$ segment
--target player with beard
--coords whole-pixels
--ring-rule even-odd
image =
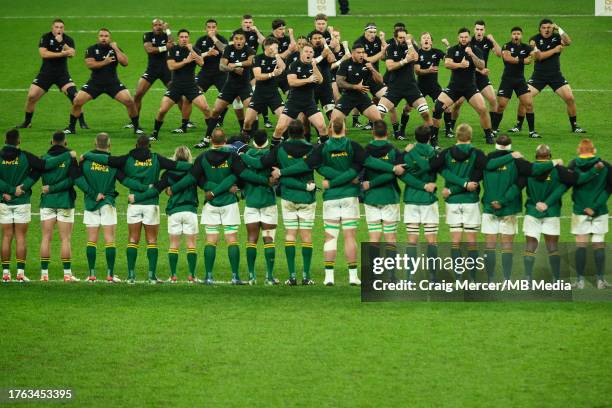
[[[196,148],[206,148],[210,144],[209,139],[216,125],[221,113],[238,97],[243,104],[249,104],[252,94],[252,89],[250,83],[250,69],[253,63],[254,53],[253,49],[246,45],[246,33],[241,29],[233,32],[232,37],[233,43],[225,48],[219,65],[221,70],[229,73],[227,80],[217,98],[215,104],[210,120],[208,124],[205,136],[202,141],[195,145]],[[242,129],[244,120],[235,111],[239,117],[240,128]]]
[[[85,63],[92,72],[89,80],[81,89],[74,98],[70,116],[69,126],[63,131],[67,134],[76,134],[75,124],[82,113],[82,107],[89,101],[95,99],[100,95],[105,93],[125,106],[132,123],[135,135],[143,133],[139,126],[139,115],[129,91],[120,81],[117,74],[117,65],[128,66],[128,58],[112,39],[110,31],[102,27],[98,32],[98,42],[87,49],[85,57]]]
[[[494,139],[491,128],[491,122],[486,107],[484,99],[479,92],[475,82],[474,72],[476,68],[483,69],[484,63],[480,49],[470,47],[469,43],[470,39],[470,31],[466,28],[462,28],[458,30],[458,44],[448,49],[445,58],[445,67],[452,71],[450,81],[448,87],[441,92],[436,103],[433,117],[438,120],[442,118],[444,111],[461,98],[465,98],[479,115],[481,125],[484,131],[487,144],[494,144]],[[437,136],[438,129],[435,125],[432,129]]]
[[[315,102],[321,105],[326,116],[329,118],[334,108],[335,103],[331,83],[331,66],[336,60],[335,56],[328,44],[326,43],[324,38],[321,33],[314,31],[308,35],[310,37],[314,52],[314,58],[317,63],[317,66],[322,76],[322,81],[315,89]]]
[[[54,83],[72,102],[77,94],[77,89],[68,71],[67,60],[75,55],[75,47],[74,40],[69,36],[64,33],[64,22],[60,19],[53,20],[51,31],[43,35],[39,41],[39,53],[43,61],[39,73],[32,83],[28,91],[27,99],[25,109],[25,121],[15,128],[30,128],[36,104]],[[82,113],[79,119],[81,129],[88,129]]]
[[[571,46],[571,39],[563,29],[549,19],[544,19],[540,21],[539,29],[539,33],[531,38],[528,44],[535,49],[535,61],[533,74],[528,83],[532,97],[537,96],[546,86],[550,86],[553,91],[563,99],[567,106],[567,112],[571,127],[573,133],[586,133],[586,131],[577,124],[576,115],[576,106],[574,97],[571,86],[564,78],[560,68],[560,56],[565,47]],[[520,131],[526,114],[529,112],[521,103],[518,109],[517,122],[516,126],[508,132],[515,133]]]
[[[287,69],[291,62],[295,61],[299,55],[297,51],[297,43],[294,37],[293,29],[287,28],[284,20],[280,19],[277,19],[272,22],[272,32],[269,37],[275,38],[278,42],[278,52],[285,63],[286,67],[284,72],[277,78],[277,83],[279,88],[284,94],[289,90],[286,77],[287,73]],[[297,53],[296,59],[292,59],[292,56]]]

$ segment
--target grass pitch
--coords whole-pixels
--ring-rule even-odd
[[[59,283],[0,286],[1,324],[0,387],[54,388],[71,387],[75,392],[74,406],[375,406],[610,406],[610,305],[606,303],[419,303],[361,304],[358,290],[347,286],[345,264],[339,255],[336,288],[312,287],[307,288],[148,286],[66,285]],[[0,130],[21,123],[26,92],[40,65],[36,42],[57,15],[65,19],[67,32],[76,40],[77,57],[70,61],[70,72],[79,87],[90,75],[82,60],[84,49],[95,42],[97,28],[107,26],[130,60],[128,68],[119,68],[119,77],[132,91],[147,64],[141,38],[154,16],[168,19],[174,31],[185,26],[196,40],[207,17],[216,17],[223,35],[238,27],[242,13],[254,13],[256,25],[266,34],[274,17],[284,17],[298,35],[313,29],[303,1],[285,1],[177,4],[154,0],[143,4],[113,1],[54,2],[52,8],[42,1],[0,4],[0,25],[10,39],[0,44],[5,59],[0,80],[1,107]],[[365,23],[372,20],[390,36],[393,23],[403,20],[412,34],[430,30],[439,48],[442,36],[454,40],[458,26],[471,26],[481,16],[500,45],[508,40],[511,26],[523,26],[526,39],[536,32],[539,19],[550,15],[574,40],[562,55],[562,71],[574,89],[578,107],[578,123],[586,129],[604,158],[612,160],[609,138],[612,79],[605,62],[610,50],[611,18],[593,17],[593,2],[526,1],[481,3],[441,1],[420,6],[405,1],[352,1],[351,16],[329,19],[350,42],[359,36]],[[121,126],[128,121],[124,108],[104,96],[84,106],[90,129],[69,138],[69,146],[81,153],[91,148],[98,130],[111,134],[114,154],[123,154],[133,147],[135,138]],[[548,90],[535,98],[536,126],[557,157],[571,160],[579,137],[570,133],[564,103]],[[54,89],[39,102],[31,129],[22,131],[23,147],[40,155],[46,150],[52,132],[67,125],[69,109],[67,98]],[[202,118],[194,113],[199,129],[186,135],[170,135],[170,130],[181,121],[177,110],[169,112],[155,151],[169,156],[177,144],[193,145],[203,130]],[[73,240],[73,269],[80,278],[86,276],[85,231],[81,216],[76,216]],[[125,278],[125,246],[127,238],[125,189],[120,187],[117,274]],[[29,231],[28,276],[37,278],[40,229],[35,215]],[[150,131],[163,91],[159,82],[145,98],[140,121]],[[476,144],[488,151],[481,138],[476,115],[465,105],[459,121],[473,124]],[[161,217],[159,276],[167,277],[165,218]],[[512,144],[531,159],[536,145],[523,131]],[[229,280],[229,267],[222,244],[218,253],[216,279]],[[51,279],[62,278],[57,239],[52,250]],[[497,87],[502,69],[502,60],[490,56],[491,80]],[[513,126],[517,101],[513,99],[505,114],[502,129]],[[276,276],[286,278],[284,252],[279,244]],[[315,228],[314,251],[322,251],[323,230],[319,219]],[[322,281],[322,256],[313,257],[314,279]],[[137,277],[146,277],[145,248],[140,249]],[[370,138],[366,132],[351,130],[349,136],[363,143]],[[571,241],[568,218],[562,220],[562,240]],[[228,133],[239,130],[231,112],[226,119]],[[187,277],[185,260],[181,252],[179,278]],[[258,258],[259,281],[263,278],[264,263],[262,254]],[[39,184],[32,198],[33,211],[37,213]],[[440,241],[448,240],[448,229],[441,223]],[[570,216],[570,201],[566,195],[563,216]],[[104,262],[101,244],[97,262],[101,273]],[[367,231],[362,222],[358,237],[367,241]],[[199,249],[198,274],[202,275],[203,259]],[[446,84],[449,74],[441,69],[441,83]],[[211,104],[217,94],[212,89],[206,97]],[[408,130],[420,123],[413,114]],[[83,213],[80,192],[76,212]],[[247,273],[243,256],[240,272]],[[282,243],[281,226],[276,234]]]

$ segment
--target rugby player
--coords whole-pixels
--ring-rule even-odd
[[[69,99],[72,103],[78,91],[69,73],[67,61],[75,55],[75,44],[73,39],[64,32],[65,28],[63,20],[57,19],[53,21],[50,32],[43,34],[39,41],[39,53],[42,59],[42,65],[37,76],[33,81],[29,88],[25,107],[25,117],[24,122],[17,126],[17,128],[30,128],[36,104],[49,89],[55,84]],[[83,113],[79,118],[80,127],[84,129],[88,129]]]
[[[243,104],[248,105],[252,94],[252,88],[250,84],[250,69],[252,65],[255,52],[253,49],[246,45],[246,34],[241,28],[232,33],[232,44],[225,47],[219,66],[221,71],[228,72],[227,79],[215,102],[214,108],[211,115],[211,119],[208,123],[206,133],[201,142],[197,143],[194,147],[199,148],[204,148],[208,147],[210,143],[209,138],[217,124],[221,114],[238,97]],[[239,115],[239,119],[240,129],[242,130],[244,122],[244,117]]]
[[[314,30],[322,34],[328,46],[331,42],[332,38],[331,32],[333,31],[333,27],[328,26],[328,18],[325,14],[321,13],[315,16],[314,23]],[[307,39],[310,41],[310,38]]]
[[[458,30],[458,44],[452,47],[448,48],[445,58],[445,67],[452,71],[450,81],[447,87],[438,96],[433,116],[437,120],[441,119],[444,111],[461,98],[465,98],[478,114],[480,118],[480,122],[485,134],[486,144],[494,144],[494,139],[491,127],[491,122],[488,114],[483,96],[479,92],[476,86],[474,74],[475,69],[480,69],[484,68],[484,63],[481,52],[479,48],[473,48],[469,45],[470,37],[470,31],[466,28],[462,28]],[[432,137],[437,137],[438,129],[434,124]]]
[[[190,34],[185,28],[178,31],[178,43],[169,49],[167,60],[168,67],[172,73],[172,80],[168,89],[162,98],[159,110],[155,119],[154,129],[149,139],[155,141],[159,140],[159,132],[166,114],[174,104],[180,103],[183,99],[191,104],[195,104],[202,112],[207,122],[210,120],[210,114],[209,107],[203,94],[197,85],[194,76],[196,65],[203,65],[203,60],[200,54],[194,50],[189,38]]]
[[[529,135],[532,139],[541,137],[535,130],[535,121],[533,111],[533,105],[532,94],[525,79],[524,72],[524,66],[532,63],[534,51],[532,47],[526,44],[521,42],[522,36],[522,29],[519,27],[513,27],[511,31],[512,40],[505,44],[502,49],[502,57],[504,64],[504,68],[498,93],[498,107],[497,112],[493,114],[492,127],[494,131],[498,131],[499,125],[503,117],[503,113],[514,91],[522,105],[526,108],[527,112],[526,114],[529,127]]]
[[[577,278],[574,286],[581,290],[585,288],[586,251],[589,241],[592,243],[597,283],[597,289],[609,288],[610,284],[604,279],[606,270],[605,263],[605,235],[608,231],[608,209],[607,202],[612,192],[612,168],[609,163],[603,161],[603,166],[598,163],[602,162],[592,141],[584,138],[579,144],[577,149],[578,157],[568,164],[568,168],[576,172],[579,176],[583,173],[589,172],[592,167],[601,166],[597,176],[582,184],[578,184],[573,187],[572,198],[573,202],[571,232],[575,237],[576,243],[575,262]]]
[[[128,58],[112,39],[110,31],[102,27],[98,32],[98,42],[87,49],[85,57],[85,63],[92,72],[89,81],[83,86],[74,99],[68,127],[63,131],[67,134],[75,134],[76,121],[81,115],[82,108],[86,103],[104,93],[122,103],[126,108],[134,129],[135,135],[144,133],[139,126],[139,115],[129,91],[120,81],[117,74],[117,65],[128,66]]]
[[[26,237],[31,217],[31,188],[35,181],[30,176],[32,170],[44,171],[55,168],[69,160],[71,156],[75,159],[76,153],[68,152],[46,159],[41,159],[33,154],[22,150],[19,147],[21,141],[18,129],[12,129],[6,132],[4,145],[0,151],[0,190],[2,197],[0,204],[0,223],[2,227],[3,235],[1,256],[4,282],[11,281],[10,264],[13,238],[15,241],[15,249],[17,264],[17,281],[24,282],[30,281],[25,275],[25,268],[27,252]]]
[[[314,94],[316,103],[321,105],[325,114],[329,119],[334,108],[335,102],[332,87],[331,65],[336,62],[336,58],[330,47],[326,42],[321,33],[315,30],[308,35],[313,46],[314,54],[314,59],[317,63],[317,67],[322,76],[322,82],[316,86]]]
[[[577,124],[577,110],[573,93],[571,87],[561,72],[560,63],[560,56],[565,47],[571,46],[571,39],[566,32],[551,20],[546,18],[541,20],[539,26],[539,33],[530,38],[529,45],[534,48],[534,54],[535,60],[533,73],[528,83],[532,97],[537,96],[546,86],[550,86],[555,93],[560,96],[567,106],[567,112],[571,128],[573,133],[586,133],[586,131]],[[513,133],[520,132],[525,115],[529,112],[525,106],[519,103],[516,126],[508,131]]]

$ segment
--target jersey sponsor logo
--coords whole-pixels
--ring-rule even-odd
[[[227,161],[225,161],[221,163],[220,164],[215,166],[210,166],[213,168],[217,168],[215,169],[222,168],[229,168],[229,165]]]
[[[507,165],[506,167],[505,165],[500,167],[496,170],[499,172],[506,171],[508,170]]]
[[[333,158],[338,157],[348,157],[348,153],[346,152],[333,152],[329,155]]]
[[[109,167],[106,165],[99,164],[95,162],[92,162],[90,169],[91,171],[102,172],[109,172]]]
[[[61,163],[57,166],[60,168],[65,168],[66,167],[65,163]]]
[[[4,160],[2,161],[2,165],[8,165],[15,166],[19,165],[19,158],[17,158],[13,160]]]
[[[148,159],[144,161],[142,161],[136,160],[134,164],[135,167],[148,167],[152,166],[152,159]]]

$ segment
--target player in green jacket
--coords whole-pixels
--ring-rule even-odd
[[[25,275],[25,268],[27,252],[26,237],[31,217],[31,190],[34,180],[30,177],[32,170],[42,171],[48,169],[53,169],[70,158],[77,155],[73,152],[67,152],[49,159],[42,159],[26,151],[22,151],[19,147],[21,140],[17,129],[10,129],[5,136],[5,144],[0,151],[0,193],[2,193],[2,199],[0,203],[0,222],[3,232],[2,255],[3,282],[11,281],[10,264],[13,237],[16,243],[15,248],[17,264],[17,280],[21,282],[30,281]]]
[[[496,250],[498,235],[501,235],[502,249],[502,267],[505,280],[510,280],[513,260],[512,245],[514,238],[518,231],[517,214],[521,212],[522,203],[521,190],[519,183],[519,177],[538,176],[560,164],[561,160],[555,160],[538,163],[531,163],[523,159],[521,153],[512,151],[511,139],[506,135],[499,135],[495,141],[496,150],[488,155],[483,180],[483,194],[482,199],[483,207],[482,232],[485,236],[485,265],[489,282],[493,282],[496,268]]]
[[[303,265],[302,285],[312,285],[316,283],[311,278],[311,265],[313,249],[312,242],[312,230],[315,218],[316,204],[314,176],[313,170],[306,166],[304,160],[311,153],[313,146],[305,140],[303,123],[298,120],[292,120],[288,126],[288,133],[289,139],[271,149],[270,152],[260,157],[254,157],[250,155],[243,155],[242,159],[244,163],[255,169],[271,169],[275,167],[282,170],[290,167],[298,163],[304,165],[304,170],[295,174],[281,177],[279,181],[283,222],[285,229],[285,254],[287,261],[288,278],[285,283],[292,286],[297,285],[295,265],[296,249],[296,241],[299,232]]]
[[[234,186],[239,176],[246,169],[235,151],[226,146],[226,136],[222,129],[218,128],[211,133],[212,148],[197,157],[189,173],[170,188],[170,192],[174,195],[195,184],[200,185],[206,193],[206,202],[202,211],[201,224],[205,225],[206,239],[204,254],[206,276],[205,277],[205,284],[213,284],[213,272],[220,225],[224,227],[224,235],[228,248],[228,256],[232,273],[232,285],[242,285],[239,275],[240,252],[238,238],[238,230],[240,223],[239,208]]]
[[[149,194],[142,196],[138,195],[136,201],[129,203],[127,211],[127,218],[129,237],[127,248],[128,284],[135,283],[135,268],[142,227],[144,227],[147,243],[148,273],[148,279],[150,283],[162,283],[163,281],[157,278],[156,272],[158,255],[157,240],[160,220],[159,197],[155,194]],[[137,140],[135,148],[125,155],[119,156],[112,156],[101,154],[85,153],[84,159],[91,160],[104,165],[123,170],[126,175],[144,185],[155,185],[159,180],[161,170],[188,170],[191,165],[186,162],[176,162],[150,151],[150,142],[148,136],[140,135]],[[130,194],[135,194],[139,191],[130,188]]]
[[[573,208],[571,232],[576,238],[576,251],[575,256],[577,279],[575,286],[580,289],[584,288],[584,277],[586,265],[586,248],[590,239],[592,244],[597,278],[597,289],[604,289],[610,287],[604,277],[605,271],[605,235],[608,231],[608,209],[607,202],[612,192],[612,168],[609,163],[601,161],[591,140],[583,139],[578,146],[578,157],[567,166],[580,175],[589,172],[594,167],[603,165],[598,174],[586,183],[574,186],[572,193]]]

